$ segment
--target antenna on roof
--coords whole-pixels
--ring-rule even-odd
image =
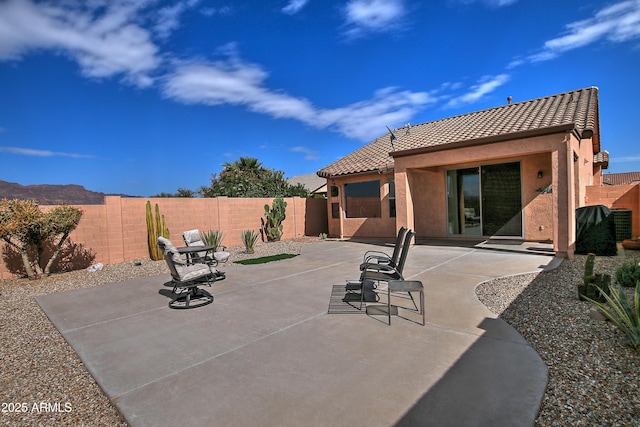
[[[393,141],[397,138],[393,131],[387,126],[386,127],[390,134],[390,142],[392,147],[392,151],[395,151],[395,146]]]

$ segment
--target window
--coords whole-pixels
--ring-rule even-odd
[[[396,208],[395,187],[395,180],[390,178],[388,182],[389,186],[389,214],[392,218],[396,217]]]
[[[372,218],[381,217],[380,184],[378,179],[373,181],[369,181],[345,184],[344,189],[346,204],[346,218]]]

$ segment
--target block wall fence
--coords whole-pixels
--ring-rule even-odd
[[[628,209],[633,211],[632,216],[632,233],[633,237],[640,237],[640,184],[635,184],[631,185],[619,185],[611,186],[607,185],[597,186],[589,186],[586,190],[586,205],[604,205],[612,209]]]
[[[76,205],[83,210],[83,215],[77,228],[71,233],[70,238],[73,243],[83,245],[85,249],[95,253],[95,263],[111,264],[149,258],[147,239],[146,204],[149,200],[155,215],[155,205],[157,204],[170,232],[170,238],[175,246],[185,246],[181,235],[185,230],[198,229],[202,231],[219,230],[224,233],[223,246],[242,246],[241,231],[248,229],[259,231],[264,213],[264,204],[272,205],[273,198],[123,198],[119,196],[107,196],[103,205]],[[287,239],[305,236],[316,236],[327,231],[327,203],[325,199],[292,197],[284,199],[287,203],[285,220],[283,224],[283,238]],[[0,279],[13,277],[2,261],[0,265]],[[51,209],[51,206],[43,206],[42,210]]]

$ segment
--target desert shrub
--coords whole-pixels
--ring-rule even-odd
[[[616,279],[619,284],[625,287],[634,287],[640,280],[640,263],[636,260],[632,261],[624,264],[616,270]]]
[[[254,253],[254,246],[260,234],[254,230],[243,230],[241,236],[242,240],[245,247],[245,253]]]
[[[222,246],[222,242],[224,238],[224,232],[217,230],[210,230],[207,232],[200,232],[200,236],[202,240],[205,245],[213,246],[216,251]]]
[[[77,227],[83,213],[80,208],[66,205],[61,205],[49,210],[43,211],[35,200],[3,199],[0,203],[0,239],[4,240],[7,246],[19,252],[22,259],[26,275],[32,279],[42,276],[47,276],[51,274],[51,268],[56,261],[64,244],[66,243],[70,233]],[[52,251],[50,256],[44,257],[45,247],[51,245]]]
[[[619,329],[627,335],[631,346],[640,353],[640,282],[638,282],[633,295],[633,305],[629,300],[619,284],[615,287],[611,285],[609,295],[603,294],[607,304],[585,298],[589,301],[608,319]]]

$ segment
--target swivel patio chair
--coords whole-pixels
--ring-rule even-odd
[[[220,278],[214,268],[206,264],[200,263],[188,265],[186,260],[182,257],[175,246],[167,239],[161,236],[157,242],[163,253],[172,278],[173,288],[173,293],[177,296],[169,302],[169,308],[180,309],[194,308],[210,304],[214,299],[212,295],[206,291],[197,287],[202,286],[211,286],[211,284]]]
[[[226,251],[226,246],[221,246],[218,252],[218,248],[214,248],[212,256],[207,254],[208,251],[204,251],[197,253],[193,253],[191,261],[197,263],[205,263],[215,267],[220,263],[226,263],[230,257],[230,253]],[[198,229],[185,231],[183,234],[183,239],[186,245],[190,247],[197,246],[206,246]]]

